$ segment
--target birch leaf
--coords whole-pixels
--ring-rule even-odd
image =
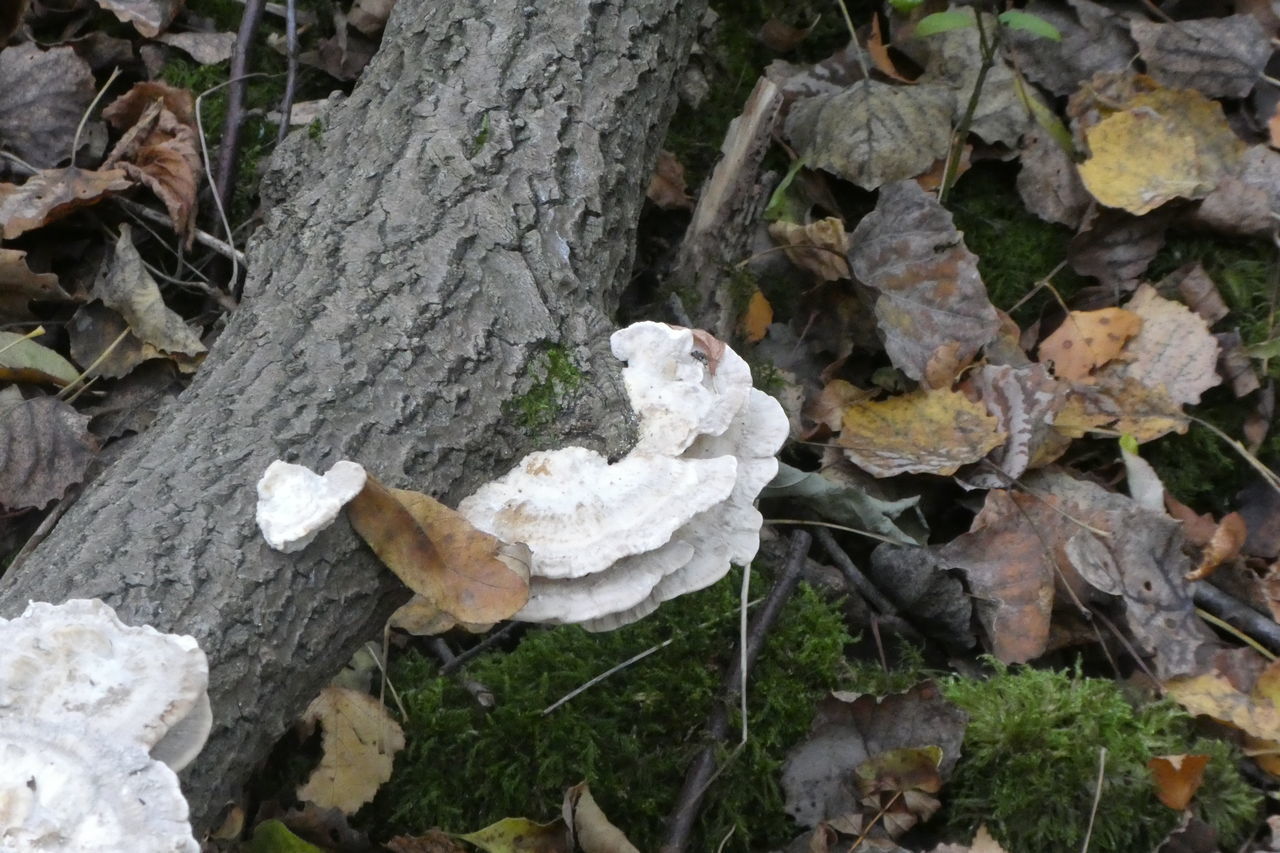
[[[349,816],[373,798],[380,786],[390,778],[395,754],[405,746],[403,731],[377,699],[359,691],[337,687],[325,687],[304,713],[301,721],[310,724],[319,723],[323,729],[323,758],[307,782],[297,792],[298,798],[324,808],[336,808]]]

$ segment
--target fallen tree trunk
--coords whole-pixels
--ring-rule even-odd
[[[283,458],[323,470],[342,457],[358,461],[387,484],[430,492],[452,503],[538,446],[580,443],[615,454],[625,449],[633,431],[608,340],[611,310],[629,274],[633,232],[648,175],[671,111],[674,77],[683,66],[703,3],[672,0],[564,0],[529,5],[399,0],[379,53],[350,98],[330,105],[320,134],[294,134],[277,153],[262,191],[272,210],[253,242],[245,297],[190,388],[72,507],[28,560],[0,580],[0,616],[13,617],[31,600],[102,597],[128,622],[196,636],[209,656],[215,725],[210,741],[184,778],[196,826],[207,828],[273,741],[407,593],[341,521],[300,554],[280,554],[267,549],[254,525],[255,482],[272,459]]]

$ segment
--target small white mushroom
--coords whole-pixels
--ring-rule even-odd
[[[174,770],[151,758],[143,744],[89,728],[70,716],[52,719],[0,716],[0,851],[64,851],[68,853],[196,853],[200,850],[188,821],[189,811]]]
[[[296,552],[306,547],[320,532],[334,521],[342,507],[363,489],[367,472],[357,463],[345,460],[337,462],[323,477],[303,466],[276,460],[270,464],[257,484],[258,501],[256,519],[265,539],[272,548],[285,552]]]
[[[745,361],[727,346],[711,354],[700,346],[691,329],[650,322],[640,322],[615,332],[610,339],[614,356],[628,363],[621,373],[631,405],[639,420],[639,439],[633,453],[678,456],[700,435],[718,435],[725,430],[745,401],[752,384],[750,370]]]
[[[524,542],[532,552],[531,576],[546,578],[577,578],[598,573],[624,557],[654,550],[669,541],[674,531],[698,513],[726,499],[735,485],[737,462],[731,455],[705,460],[631,454],[612,465],[598,453],[578,446],[532,453],[507,475],[486,485],[460,503],[459,512],[478,528],[508,542]]]
[[[125,626],[103,601],[79,599],[56,605],[33,601],[18,619],[0,621],[0,730],[16,719],[58,720],[76,729],[92,728],[98,738],[134,742],[176,770],[186,765],[201,750],[213,722],[207,694],[208,668],[205,655],[193,637],[161,633],[149,626]]]

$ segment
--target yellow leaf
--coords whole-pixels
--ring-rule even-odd
[[[458,837],[490,853],[571,853],[566,826],[563,820],[559,819],[546,824],[540,824],[525,818],[506,818],[475,832]]]
[[[336,808],[349,816],[373,798],[381,784],[390,778],[395,754],[406,745],[403,732],[377,699],[359,691],[336,687],[326,687],[301,716],[304,723],[319,723],[323,729],[323,758],[310,778],[297,792],[298,798],[324,808]]]
[[[346,507],[353,528],[400,579],[433,606],[459,621],[477,623],[498,621],[512,616],[528,600],[529,550],[524,544],[508,544],[476,529],[458,513],[422,493],[388,488],[369,476],[364,489]]]
[[[1004,442],[1007,436],[999,427],[997,419],[988,414],[983,403],[970,401],[964,394],[946,389],[919,391],[877,402],[862,402],[850,407],[844,414],[841,433],[836,440],[852,461],[877,477],[888,477],[903,473],[928,473],[951,475],[962,465],[980,460],[990,451]]]
[[[1105,308],[1093,311],[1072,311],[1060,326],[1040,344],[1038,352],[1040,362],[1052,361],[1054,376],[1069,380],[1083,380],[1088,378],[1092,371],[1115,358],[1122,350],[1129,339],[1139,332],[1142,320],[1133,312],[1118,308]]]
[[[1091,157],[1079,167],[1080,177],[1091,194],[1102,204],[1141,215],[1174,198],[1204,198],[1238,164],[1246,146],[1231,130],[1218,103],[1193,90],[1158,90],[1131,97],[1121,109],[1085,131]]]
[[[756,290],[752,295],[746,311],[743,316],[742,323],[744,336],[749,343],[756,343],[763,339],[773,319],[773,310],[767,299],[760,290]]]
[[[1239,729],[1256,738],[1269,741],[1280,741],[1280,709],[1277,705],[1280,695],[1280,660],[1270,664],[1256,682],[1250,695],[1239,692],[1225,675],[1217,670],[1193,676],[1172,679],[1164,684],[1169,694],[1190,713],[1212,717]]]

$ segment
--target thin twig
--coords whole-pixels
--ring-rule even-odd
[[[281,109],[282,118],[278,130],[277,142],[283,142],[291,123],[291,111],[295,99],[298,61],[298,42],[296,0],[287,0],[286,15],[287,77]]]
[[[487,709],[493,707],[496,702],[495,696],[487,686],[475,680],[463,677],[459,679],[462,685],[473,697],[480,706]],[[430,647],[442,664],[447,665],[457,657],[443,639],[437,637],[431,640]]]
[[[491,633],[475,645],[459,653],[449,662],[442,665],[439,670],[439,675],[447,675],[490,648],[498,642],[507,637],[524,624],[517,622],[512,622]]]
[[[660,849],[662,853],[681,853],[686,849],[706,791],[720,771],[716,759],[716,748],[726,740],[729,727],[729,709],[737,698],[741,685],[762,650],[765,638],[799,581],[811,542],[811,536],[804,530],[796,530],[792,534],[787,556],[775,583],[752,623],[746,639],[745,654],[735,657],[722,685],[723,695],[713,708],[706,726],[706,744],[689,767],[674,811],[669,819],[666,839]]]
[[[1095,795],[1092,806],[1088,825],[1080,853],[1087,853],[1095,820],[1101,797],[1105,776],[1105,765],[1107,750],[1103,745],[1099,750],[1099,768],[1095,791]]]
[[[245,255],[233,246],[207,232],[197,229],[195,233],[195,241],[216,253],[243,267],[246,263]],[[116,196],[113,200],[130,213],[158,225],[172,227],[173,223],[167,215],[132,200]]]
[[[1239,601],[1232,596],[1206,581],[1195,582],[1192,589],[1194,601],[1198,606],[1261,641],[1274,652],[1280,650],[1280,624]]]
[[[841,571],[849,585],[853,587],[882,614],[897,615],[897,609],[861,571],[835,540],[829,529],[817,528],[814,533],[815,538]]]
[[[264,0],[247,0],[240,24],[230,64],[229,73],[231,83],[228,88],[226,113],[218,156],[218,171],[215,178],[214,190],[223,209],[230,209],[239,148],[240,127],[244,117],[245,82],[252,50],[252,43],[262,16]]]
[[[75,168],[75,157],[79,147],[80,137],[89,117],[108,89],[121,73],[117,66],[112,72],[106,82],[102,85],[89,105],[82,114],[74,135],[69,159],[71,168]]]

